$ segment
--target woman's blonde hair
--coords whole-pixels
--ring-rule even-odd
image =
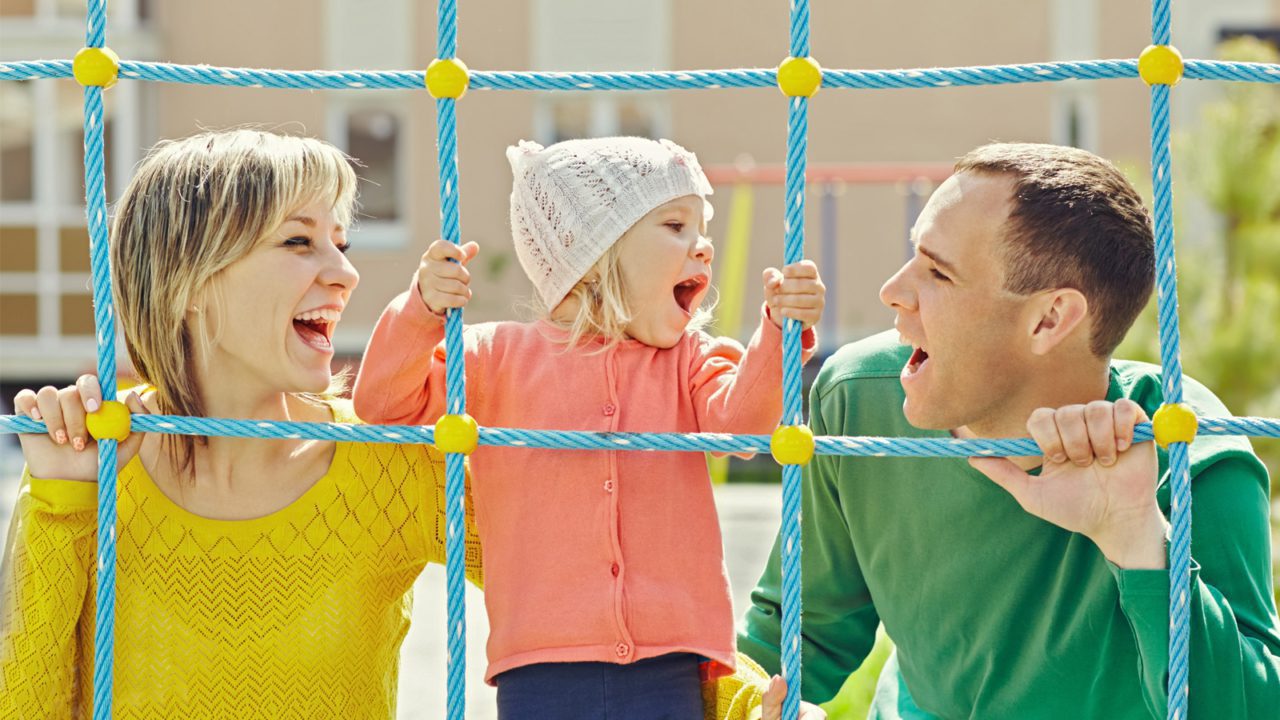
[[[534,311],[543,319],[566,330],[568,334],[565,340],[566,349],[590,342],[601,342],[600,347],[594,352],[602,352],[627,339],[626,329],[634,317],[634,312],[627,300],[625,280],[621,267],[620,243],[614,242],[581,280],[571,288],[565,299],[576,307],[576,314],[569,320],[558,320],[553,317],[554,308],[547,308],[536,293],[533,302]],[[708,309],[700,307],[694,310],[687,329],[698,330],[709,324],[712,318]]]
[[[193,302],[207,294],[217,296],[216,279],[228,266],[247,255],[260,240],[281,225],[292,211],[315,200],[330,203],[339,223],[348,226],[355,211],[356,177],[348,156],[330,144],[315,139],[279,135],[257,130],[241,129],[203,134],[157,144],[145,157],[116,207],[111,230],[111,267],[115,300],[127,350],[140,379],[153,386],[161,413],[203,417],[206,408],[197,383],[197,361],[215,340],[206,335],[206,322],[195,328],[189,320]],[[187,473],[194,468],[195,437],[166,435],[166,447],[176,472]],[[199,313],[217,309],[201,307]]]

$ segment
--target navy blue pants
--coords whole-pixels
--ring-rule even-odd
[[[598,662],[546,663],[522,666],[496,676],[498,716],[500,720],[700,720],[703,715],[698,665],[701,659],[697,654],[669,654],[624,665]]]

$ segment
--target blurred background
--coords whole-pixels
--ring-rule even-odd
[[[992,140],[1049,142],[1081,146],[1111,159],[1149,193],[1148,91],[1131,79],[997,87],[821,92],[811,104],[806,255],[820,262],[829,291],[823,350],[891,327],[892,316],[877,300],[878,288],[907,257],[909,229],[925,200],[958,155]],[[523,138],[547,144],[570,137],[623,134],[669,137],[696,152],[715,185],[719,332],[745,338],[758,320],[761,269],[781,263],[786,104],[775,89],[713,91],[557,93],[471,91],[459,104],[462,239],[480,243],[468,322],[518,318],[532,291],[511,251],[507,207],[511,179],[503,150]],[[1186,81],[1173,93],[1175,197],[1185,370],[1219,393],[1236,414],[1280,416],[1280,92],[1280,86]],[[407,285],[423,249],[439,233],[434,103],[425,92],[263,90],[123,81],[107,92],[107,198],[116,198],[147,149],[158,139],[245,125],[326,138],[361,161],[361,211],[350,256],[363,278],[335,338],[342,363],[356,363],[380,309]],[[83,199],[81,88],[72,79],[0,83],[0,413],[20,387],[64,384],[93,367],[92,319]],[[460,4],[458,56],[477,70],[626,70],[773,67],[787,54],[788,3],[778,0],[472,0]],[[300,70],[424,68],[435,55],[435,4],[396,0],[227,0],[211,3],[112,0],[106,42],[125,59]],[[1149,4],[1074,0],[812,3],[812,53],[827,68],[882,68],[972,65],[1135,57],[1150,39]],[[1174,3],[1174,41],[1185,57],[1279,62],[1280,0],[1218,0]],[[777,528],[777,467],[768,459],[730,465],[720,495],[736,603],[741,609]],[[71,57],[83,44],[84,3],[71,0],[0,0],[0,61]],[[401,717],[436,717],[443,701],[443,583],[429,572],[420,585],[416,627],[406,644]],[[0,436],[0,530],[6,523],[22,461],[12,436]],[[1119,354],[1156,361],[1155,312],[1145,314]],[[868,681],[861,677],[830,708],[834,717],[862,717]],[[472,670],[483,667],[483,613],[472,597]],[[474,717],[492,712],[488,689],[470,682]],[[1275,475],[1280,468],[1280,443],[1254,441]],[[873,678],[888,642],[879,647],[863,673]]]

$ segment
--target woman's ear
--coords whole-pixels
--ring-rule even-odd
[[[1072,288],[1062,288],[1046,292],[1032,302],[1032,313],[1029,323],[1031,349],[1034,354],[1043,356],[1054,350],[1078,331],[1089,332],[1088,303],[1082,292]]]

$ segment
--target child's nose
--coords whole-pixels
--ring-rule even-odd
[[[708,238],[700,236],[694,247],[693,254],[694,258],[707,263],[713,262],[714,254],[714,247]]]

